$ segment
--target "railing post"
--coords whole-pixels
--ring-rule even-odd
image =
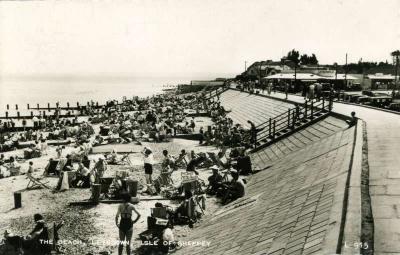
[[[270,117],[269,119],[269,137],[271,137],[272,124],[272,120]]]
[[[275,139],[276,125],[276,120],[274,120],[273,123],[273,141]]]
[[[295,124],[296,120],[295,111],[292,111],[292,129],[296,128],[295,127]]]
[[[307,105],[307,101],[305,101],[304,109],[305,107],[304,119],[308,118],[307,117],[307,113],[308,109]]]
[[[314,115],[313,117],[314,109],[314,102],[312,99],[311,104],[311,119],[313,119]]]
[[[291,111],[292,110],[288,109],[288,113],[287,126],[290,127],[290,119],[291,115],[290,117]]]
[[[325,97],[323,97],[322,102],[322,111],[326,110],[325,109]]]

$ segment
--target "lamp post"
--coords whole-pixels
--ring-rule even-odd
[[[395,71],[394,84],[392,94],[394,98],[395,95],[395,90],[397,89],[398,73],[398,69],[399,61],[400,51],[398,50],[391,52],[391,56],[393,57],[394,61],[396,61],[395,66]]]
[[[348,56],[346,52],[346,56],[345,69],[345,74],[344,78],[345,82],[345,88],[347,88],[347,56]]]

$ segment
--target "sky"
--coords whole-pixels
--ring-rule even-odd
[[[244,71],[245,63],[269,59],[278,60],[290,50],[295,49],[308,54],[315,53],[321,64],[344,63],[346,52],[350,62],[356,62],[361,58],[365,61],[391,61],[390,52],[400,48],[400,0],[292,0],[146,0],[126,1],[0,1],[0,76],[30,76],[72,75],[125,76],[194,76],[205,75],[211,78],[231,76]]]

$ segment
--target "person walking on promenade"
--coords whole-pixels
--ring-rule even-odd
[[[271,82],[268,83],[267,91],[268,95],[271,95],[272,88],[273,86]]]
[[[131,201],[131,196],[127,193],[122,194],[123,199],[123,203],[119,205],[115,219],[116,224],[119,230],[119,236],[118,255],[122,255],[123,245],[126,244],[126,251],[127,255],[131,255],[131,241],[133,233],[133,225],[139,220],[141,216],[139,212],[135,208]],[[132,221],[132,215],[134,211],[136,215],[136,219]],[[119,222],[120,216],[121,218]]]
[[[357,124],[357,117],[355,115],[357,114],[354,112],[355,111],[351,112],[351,118],[350,120],[346,120],[347,125],[348,123],[349,128]]]

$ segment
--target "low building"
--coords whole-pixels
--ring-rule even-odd
[[[395,80],[395,76],[390,74],[377,73],[375,74],[370,74],[365,77],[364,82],[365,87],[373,90],[380,89],[389,89],[389,90],[394,88]],[[399,83],[399,77],[397,77],[397,83]]]
[[[308,72],[300,71],[295,73],[291,72],[280,73],[268,76],[263,78],[268,82],[271,82],[279,87],[289,84],[289,92],[298,92],[303,91],[303,89],[313,83],[319,82],[320,83],[327,83],[333,85],[334,89],[339,90],[351,90],[355,88],[355,85],[360,85],[359,77],[349,74],[336,74],[334,71],[329,73],[326,69],[321,72]]]

